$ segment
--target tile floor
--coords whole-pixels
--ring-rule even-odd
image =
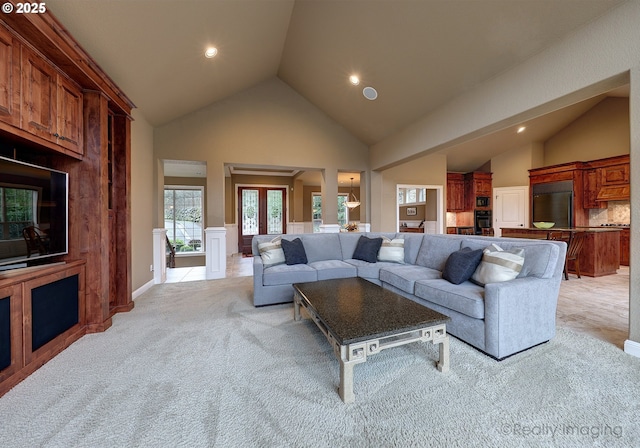
[[[621,266],[616,275],[605,276],[596,278],[584,276],[579,279],[571,273],[569,280],[562,280],[558,303],[557,316],[557,325],[604,340],[622,348],[628,336],[629,284],[629,267]],[[167,283],[201,280],[206,279],[204,266],[197,267],[167,269]],[[227,277],[252,276],[253,258],[234,255],[227,258]]]

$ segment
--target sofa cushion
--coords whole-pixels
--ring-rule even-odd
[[[471,278],[476,283],[483,286],[488,283],[502,282],[512,280],[516,278],[520,272],[524,263],[524,249],[520,248],[513,248],[509,250],[505,250],[496,244],[491,244],[488,248],[484,249],[482,259],[478,267]]]
[[[342,278],[349,278],[357,276],[357,268],[354,266],[341,260],[325,260],[309,263],[308,265],[317,270],[317,279],[322,280]]]
[[[269,286],[317,281],[317,270],[310,266],[305,264],[288,265],[284,264],[281,264],[264,269],[263,274],[263,286]]]
[[[452,253],[446,261],[444,269],[442,273],[442,277],[451,283],[457,285],[470,279],[476,270],[483,257],[483,250],[481,249],[473,250],[467,247],[466,247]]]
[[[338,233],[313,233],[311,234],[304,234],[300,235],[304,245],[308,262],[312,262],[324,260],[330,260],[341,259],[341,255],[342,251],[339,238]]]
[[[287,265],[307,264],[307,258],[303,242],[300,238],[296,238],[290,241],[288,240],[282,240],[282,248],[284,252],[285,261]]]
[[[284,252],[282,248],[281,242],[281,238],[278,236],[270,241],[258,244],[259,253],[262,260],[265,268],[271,266],[285,263],[285,257]]]
[[[451,236],[441,235],[424,235],[422,244],[419,251],[415,264],[437,270],[442,271],[450,254],[461,248],[461,240],[457,238],[451,238]]]
[[[386,237],[382,237],[382,242],[377,257],[378,261],[383,261],[399,263],[404,264],[404,239],[400,238],[390,239]]]
[[[503,249],[508,250],[515,248],[520,248],[524,249],[524,263],[518,277],[521,278],[531,276],[541,278],[551,278],[554,272],[559,254],[559,248],[554,244],[543,243],[534,241],[519,239],[519,240],[500,238],[500,245]],[[481,241],[470,239],[465,239],[462,244],[463,247],[469,247],[473,249],[485,248],[490,244],[486,241]]]
[[[360,260],[368,262],[373,263],[377,262],[377,255],[382,243],[382,238],[375,238],[371,239],[366,237],[367,236],[362,235],[359,239],[352,257],[354,259]]]
[[[347,260],[343,260],[347,263],[353,266],[357,269],[357,276],[362,278],[369,279],[374,279],[378,280],[380,276],[380,269],[382,268],[395,266],[399,265],[397,263],[389,262],[381,262],[371,263],[360,260],[352,259]]]
[[[477,319],[484,319],[485,315],[484,292],[484,288],[469,281],[456,285],[453,284],[444,279],[436,279],[432,280],[420,280],[415,282],[415,295],[420,298]]]
[[[424,234],[416,233],[398,233],[394,238],[403,238],[404,240],[405,263],[410,264],[416,264],[416,260],[420,249],[422,245],[423,241]]]
[[[380,269],[380,280],[393,286],[407,293],[413,294],[415,282],[418,280],[433,279],[441,278],[441,272],[433,269],[420,266],[404,264],[406,265],[395,265],[383,268]]]
[[[341,232],[338,234],[342,252],[342,260],[349,260],[353,259],[353,254],[359,240],[363,233],[355,232]],[[370,232],[365,235],[370,238],[385,237],[391,239],[395,238],[395,233]]]

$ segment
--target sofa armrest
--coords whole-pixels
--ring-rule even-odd
[[[486,284],[485,289],[485,331],[486,351],[499,358],[515,353],[553,338],[555,334],[555,322],[558,297],[561,277],[555,276],[548,279],[543,279],[535,277],[524,277],[505,282]]]
[[[262,287],[264,266],[263,262],[260,256],[253,256],[253,275],[254,293],[254,297],[257,292],[259,296],[259,292]]]

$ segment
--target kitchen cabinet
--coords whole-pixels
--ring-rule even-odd
[[[630,178],[630,163],[624,163],[626,164],[621,164],[609,166],[604,166],[600,168],[601,176],[601,181],[603,186],[629,184]]]
[[[447,173],[447,212],[456,212],[465,211],[465,179],[463,174],[459,173]]]
[[[630,262],[630,228],[621,229],[620,236],[620,265],[629,266]]]
[[[25,131],[78,153],[82,155],[82,92],[73,82],[59,73],[56,68],[30,49],[24,47],[22,53],[22,61],[21,65],[22,73],[22,115],[21,126]]]
[[[490,200],[488,206],[476,206],[476,197],[492,197],[492,173],[482,172],[472,172],[465,174],[465,179],[466,189],[465,193],[466,197],[466,209],[471,211],[476,209],[487,210],[491,210],[491,199]]]
[[[579,259],[580,261],[580,270],[582,275],[594,277],[616,274],[620,264],[620,229],[616,228],[597,228],[564,229],[556,228],[548,229],[526,228],[502,228],[502,236],[514,238],[546,239],[549,231],[586,232],[587,234]],[[574,262],[570,261],[568,265],[569,272],[574,273]]]
[[[18,41],[8,29],[0,24],[0,120],[11,125],[16,126],[20,126],[20,44]]]
[[[607,203],[604,201],[598,201],[597,199],[601,186],[601,176],[600,169],[588,169],[583,172],[584,193],[583,196],[583,207],[587,209],[594,209],[607,208]]]

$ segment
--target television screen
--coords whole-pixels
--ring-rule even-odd
[[[68,174],[63,172],[5,158],[0,156],[0,266],[27,262],[34,260],[66,254],[68,250]]]

